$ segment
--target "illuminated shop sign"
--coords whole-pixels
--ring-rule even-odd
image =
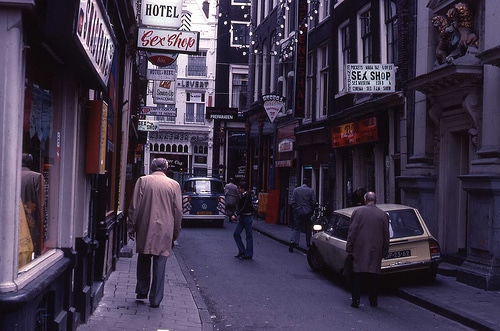
[[[355,122],[347,123],[342,125],[331,128],[331,139],[333,148],[359,144],[378,141],[377,122],[375,116],[370,118],[365,119]]]

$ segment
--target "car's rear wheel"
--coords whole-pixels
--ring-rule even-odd
[[[315,245],[314,244],[310,246],[310,247],[307,254],[307,259],[308,263],[312,270],[317,272],[321,272],[325,270],[325,263],[319,251]]]

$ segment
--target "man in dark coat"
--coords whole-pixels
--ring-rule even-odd
[[[388,254],[389,246],[389,219],[387,214],[376,206],[376,196],[374,192],[367,192],[364,197],[365,202],[365,206],[360,207],[352,212],[351,221],[349,227],[346,249],[347,254],[352,254],[353,262],[352,285],[352,307],[358,308],[360,303],[361,282],[366,282],[368,287],[370,305],[373,307],[377,306],[379,276],[381,269],[381,261]]]
[[[311,221],[311,217],[314,211],[316,200],[316,196],[314,191],[310,186],[311,182],[309,178],[304,178],[301,186],[295,188],[292,193],[291,204],[293,211],[292,233],[288,252],[293,253],[293,248],[299,246],[300,235],[301,231],[305,228],[306,242],[306,246],[309,247],[312,233]]]

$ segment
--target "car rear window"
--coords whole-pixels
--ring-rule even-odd
[[[389,230],[391,238],[397,238],[420,235],[424,233],[423,229],[417,216],[414,210],[410,209],[405,209],[403,210],[397,210],[386,212],[389,216]]]
[[[189,180],[184,183],[183,189],[186,193],[209,194],[224,194],[224,188],[222,182],[213,180]]]

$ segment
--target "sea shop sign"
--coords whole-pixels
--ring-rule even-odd
[[[388,93],[395,92],[395,69],[393,64],[346,64],[346,84],[348,93]]]
[[[160,51],[177,52],[181,53],[194,54],[198,52],[199,40],[199,32],[183,31],[177,30],[157,29],[153,28],[139,27],[138,32],[137,48],[142,49]]]

